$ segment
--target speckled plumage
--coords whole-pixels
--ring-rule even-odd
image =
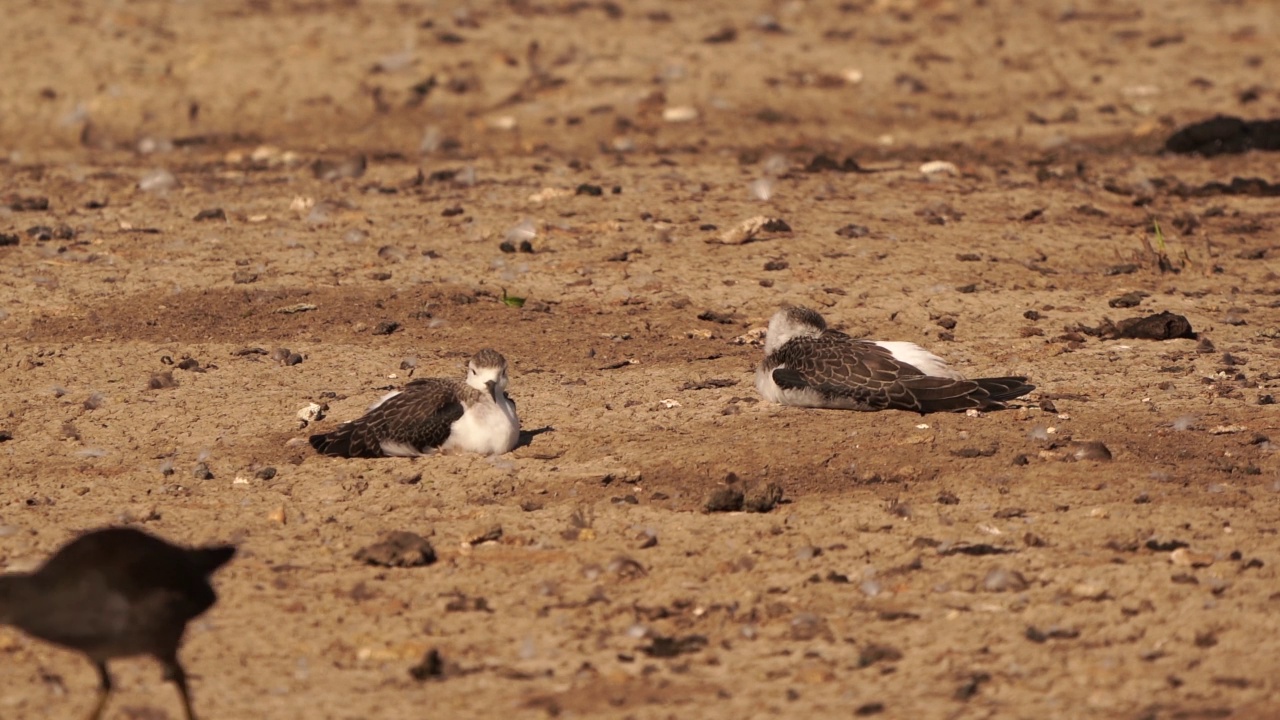
[[[425,378],[412,381],[401,391],[390,393],[375,404],[359,419],[345,423],[330,433],[310,436],[310,443],[319,453],[342,457],[413,456],[453,448],[488,454],[499,454],[512,448],[518,438],[518,422],[513,401],[504,393],[507,382],[506,359],[495,351],[486,348],[470,358],[467,381],[442,378]]]
[[[972,409],[1001,409],[1006,401],[1024,395],[1035,388],[1020,377],[967,379],[950,369],[942,359],[911,343],[884,343],[855,339],[843,333],[827,329],[821,314],[807,308],[790,307],[780,310],[771,321],[766,341],[766,356],[756,370],[756,387],[766,399],[786,405],[868,411],[899,409],[923,413]]]

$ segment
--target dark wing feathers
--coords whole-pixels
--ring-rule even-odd
[[[330,433],[310,436],[312,447],[323,454],[344,457],[384,457],[382,442],[387,441],[409,445],[421,452],[440,446],[448,439],[452,423],[461,417],[464,410],[461,398],[467,388],[460,388],[458,382],[436,378],[414,379],[402,392],[389,398],[357,420],[345,423]]]
[[[922,413],[1003,407],[1002,402],[1024,395],[1035,388],[1022,377],[989,378],[970,380],[960,380],[926,375],[916,367],[895,358],[889,350],[873,343],[854,339],[840,333],[828,332],[817,338],[795,339],[774,353],[773,360],[784,366],[772,371],[774,382],[784,389],[812,389],[832,403],[851,403],[863,410],[900,409]]]

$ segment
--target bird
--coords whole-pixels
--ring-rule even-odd
[[[362,417],[342,424],[330,433],[310,435],[310,443],[320,454],[347,458],[414,457],[438,451],[458,450],[487,455],[500,455],[513,449],[519,441],[520,425],[514,401],[507,395],[508,376],[506,359],[494,349],[482,349],[470,358],[465,380],[442,378],[423,378],[410,381],[403,390],[390,392],[372,405]]]
[[[208,577],[235,555],[236,547],[229,545],[189,548],[175,545],[155,536],[130,527],[108,527],[83,533],[53,554],[42,566],[32,572],[0,574],[0,624],[11,625],[34,637],[83,654],[96,666],[100,682],[98,698],[89,719],[100,719],[113,686],[106,662],[113,659],[148,654],[162,663],[166,678],[178,687],[187,720],[195,720],[187,677],[178,655],[187,623],[213,606],[217,599]]]
[[[828,328],[822,315],[807,307],[785,306],[772,316],[766,333],[764,358],[757,366],[755,378],[756,389],[767,401],[792,406],[869,411],[900,409],[924,414],[944,411],[1004,409],[1006,402],[1035,390],[1022,376],[968,379],[950,368],[942,358],[911,342],[861,340]]]

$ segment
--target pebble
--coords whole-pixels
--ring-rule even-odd
[[[982,582],[982,589],[987,592],[1020,592],[1027,589],[1029,584],[1023,575],[1017,571],[1000,568],[994,568],[987,573]]]
[[[429,565],[435,562],[437,557],[433,547],[423,536],[407,531],[393,531],[385,534],[379,542],[361,549],[353,557],[367,564],[388,567],[413,567]]]
[[[178,186],[177,178],[169,171],[162,169],[155,169],[143,175],[139,180],[137,185],[138,189],[144,192],[155,193],[159,193],[166,192],[175,188]]]
[[[1198,568],[1201,567],[1208,567],[1214,563],[1214,558],[1212,554],[1194,552],[1185,547],[1180,547],[1171,552],[1169,558],[1171,563],[1178,566]]]
[[[783,501],[784,491],[780,485],[770,482],[757,487],[745,498],[744,507],[748,512],[761,513],[768,513]]]
[[[1075,585],[1071,588],[1071,594],[1075,597],[1090,600],[1099,600],[1106,599],[1108,595],[1106,588],[1099,584],[1087,582],[1083,582]]]
[[[740,490],[730,487],[722,487],[712,492],[705,504],[705,511],[710,512],[733,512],[742,511],[744,504],[744,495]]]
[[[959,173],[957,166],[953,163],[946,161],[936,160],[923,163],[919,168],[919,172],[928,178],[943,176],[957,176]]]
[[[1078,461],[1089,460],[1105,462],[1112,460],[1112,455],[1109,449],[1104,443],[1097,441],[1084,442],[1074,443],[1069,457]]]
[[[679,123],[688,122],[698,119],[699,113],[696,108],[689,106],[672,106],[664,109],[662,117],[665,122],[672,123]]]
[[[322,404],[311,402],[305,407],[297,412],[297,417],[304,423],[308,423],[320,420],[324,418],[328,408],[327,404]]]
[[[792,229],[786,221],[779,218],[760,215],[749,218],[720,234],[707,239],[706,242],[733,245],[738,245],[746,243],[754,239],[762,233],[790,233]]]

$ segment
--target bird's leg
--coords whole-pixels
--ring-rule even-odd
[[[195,720],[189,689],[185,672],[176,656],[162,660],[165,670],[164,678],[174,683],[178,688],[184,708],[186,720]]]
[[[100,683],[98,698],[92,711],[89,716],[89,720],[99,720],[104,710],[109,695],[112,689],[112,681],[105,662],[95,660],[94,663],[99,675]]]

